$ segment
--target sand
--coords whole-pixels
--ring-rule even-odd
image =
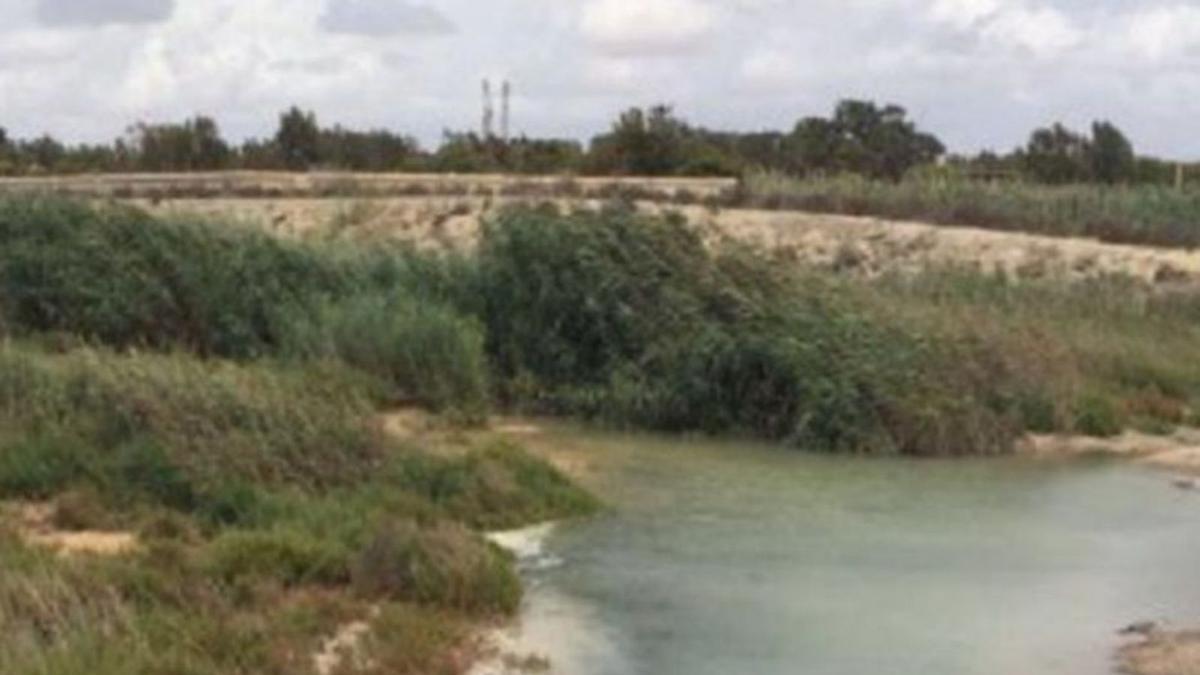
[[[1152,628],[1135,642],[1125,646],[1120,651],[1118,659],[1122,672],[1128,675],[1200,675],[1200,631],[1175,631]]]
[[[1200,251],[1146,247],[963,227],[937,226],[911,222],[794,212],[739,209],[712,209],[641,201],[640,208],[650,213],[681,212],[713,242],[727,238],[819,267],[871,276],[891,272],[914,272],[933,266],[958,265],[990,272],[1001,271],[1015,278],[1082,279],[1121,273],[1151,283],[1176,287],[1200,287]],[[157,214],[187,214],[266,227],[284,236],[403,241],[423,249],[469,251],[478,243],[481,223],[505,206],[529,200],[509,197],[426,196],[367,199],[324,198],[132,200]],[[601,201],[560,199],[548,200],[564,209],[598,206]]]

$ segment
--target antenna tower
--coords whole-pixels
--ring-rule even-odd
[[[491,84],[488,79],[484,79],[482,84],[483,102],[482,127],[481,131],[482,135],[485,140],[494,137],[494,120],[495,116],[494,103],[492,95]]]
[[[502,87],[501,135],[502,140],[506,143],[510,140],[511,100],[512,88],[510,82],[505,80]]]

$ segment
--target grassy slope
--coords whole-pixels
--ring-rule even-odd
[[[375,631],[400,630],[375,640],[379,672],[453,672],[445,659],[468,638],[472,618],[514,612],[521,592],[510,559],[481,540],[479,528],[507,527],[588,512],[595,504],[547,466],[503,444],[479,449],[460,460],[440,459],[385,439],[364,400],[318,371],[291,366],[198,361],[191,356],[122,355],[96,349],[59,354],[11,343],[0,351],[0,499],[54,499],[58,527],[137,531],[142,545],[138,552],[112,559],[66,559],[28,548],[16,531],[0,532],[0,629],[0,672],[45,673],[310,673],[311,655],[341,621],[364,616],[370,606],[383,609]]]
[[[1190,248],[1200,245],[1200,191],[1191,189],[1180,191],[1160,186],[1046,186],[1016,183],[992,183],[949,176],[918,176],[896,183],[865,180],[854,176],[802,179],[770,173],[760,173],[747,176],[729,204],[758,208],[803,210],[824,213],[877,216],[950,225],[967,225],[1006,231],[1016,231],[1063,237],[1093,237],[1107,242]]]

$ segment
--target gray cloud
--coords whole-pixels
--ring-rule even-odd
[[[174,0],[38,0],[36,7],[36,17],[40,24],[53,27],[86,27],[110,24],[151,24],[164,22],[170,18],[174,10]]]
[[[455,32],[456,27],[446,16],[433,7],[404,0],[329,0],[324,13],[319,20],[320,27],[327,32],[378,37],[404,34],[417,35],[443,35]]]

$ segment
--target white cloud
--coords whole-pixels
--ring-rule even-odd
[[[174,0],[38,0],[36,7],[37,18],[44,25],[56,27],[85,27],[112,24],[151,24],[164,22],[169,19],[174,10]]]
[[[1079,45],[1085,36],[1066,14],[1048,6],[1034,9],[1023,8],[1007,9],[996,14],[986,21],[981,30],[982,37],[998,46],[1021,49],[1040,57],[1052,57]]]
[[[1157,63],[1179,58],[1200,49],[1200,6],[1177,4],[1155,7],[1138,11],[1125,22],[1126,28],[1120,39],[1120,44],[1129,56]]]
[[[326,8],[319,21],[322,28],[329,32],[362,35],[377,37],[403,34],[416,35],[443,35],[455,32],[455,26],[445,15],[431,6],[402,0],[327,0]]]
[[[935,0],[929,11],[930,17],[936,21],[946,23],[960,29],[966,29],[995,14],[1002,6],[1001,0]]]
[[[606,54],[620,56],[651,56],[676,54],[689,51],[700,45],[711,33],[717,23],[717,13],[713,6],[702,0],[591,0],[582,8],[581,27],[584,36],[590,43]]]
[[[752,89],[767,90],[779,87],[794,86],[803,76],[797,56],[782,49],[769,47],[753,51],[743,60],[740,70],[741,77]]]

